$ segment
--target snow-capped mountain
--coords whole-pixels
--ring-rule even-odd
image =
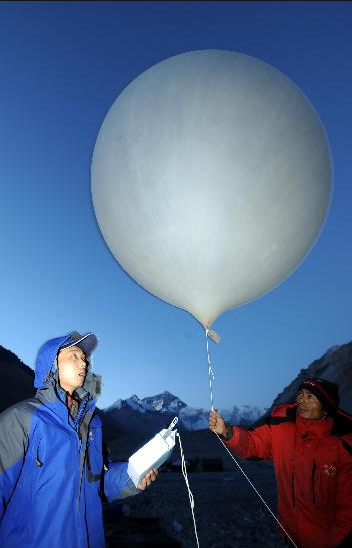
[[[179,420],[179,426],[186,430],[198,430],[208,428],[209,410],[198,408],[189,407],[181,400],[176,396],[165,390],[163,393],[158,395],[141,399],[134,395],[125,400],[118,399],[112,406],[104,409],[105,413],[110,414],[116,420],[127,420],[128,412],[136,418],[136,412],[144,415],[143,420],[158,416],[159,418],[158,422],[165,426],[171,421],[174,416],[178,416]],[[252,423],[264,414],[265,410],[244,405],[239,407],[235,406],[230,410],[221,409],[220,412],[226,421],[236,424],[248,425]]]
[[[119,399],[109,407],[103,410],[106,412],[111,412],[120,409],[129,407],[144,414],[146,411],[153,412],[155,411],[163,413],[178,413],[180,409],[181,409],[187,405],[178,398],[167,391],[162,392],[164,393],[151,397],[147,397],[140,400],[136,394],[125,400]]]
[[[151,434],[158,430],[167,426],[176,415],[179,419],[179,427],[185,430],[200,430],[208,428],[209,410],[190,407],[180,399],[167,391],[152,397],[140,399],[135,395],[125,400],[119,400],[104,411],[123,427],[127,425],[139,432],[142,423],[145,431]],[[307,369],[301,369],[297,377],[278,395],[272,405],[294,401],[299,385],[304,379],[312,377],[320,377],[338,383],[340,395],[340,408],[352,414],[352,342],[332,347],[320,358],[311,363]],[[226,421],[233,424],[246,425],[252,424],[265,414],[269,409],[245,406],[235,406],[231,409],[220,409],[219,411]],[[143,415],[143,421],[141,424],[141,415]]]

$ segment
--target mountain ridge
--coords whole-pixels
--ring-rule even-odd
[[[352,342],[343,344],[332,346],[319,358],[315,360],[306,368],[301,369],[297,377],[280,392],[273,402],[272,406],[283,403],[295,401],[297,391],[299,386],[303,380],[314,377],[323,378],[337,384],[339,388],[340,401],[339,407],[348,413],[352,413]]]
[[[150,435],[167,426],[175,416],[179,416],[179,428],[190,431],[206,429],[209,411],[189,406],[179,398],[167,390],[159,394],[140,399],[136,394],[125,400],[119,399],[113,404],[102,410],[97,407],[97,412],[102,419],[107,440],[116,439],[132,431],[137,434]],[[220,410],[226,421],[245,426],[255,423],[263,414],[267,414],[274,405],[295,401],[296,393],[301,382],[305,379],[313,377],[320,377],[338,384],[340,393],[340,408],[347,412],[352,414],[352,341],[344,344],[332,346],[319,358],[313,361],[308,367],[301,369],[296,377],[277,395],[272,404],[265,410],[256,406],[234,405],[232,409],[227,409]],[[0,411],[20,401],[34,396],[36,390],[33,386],[34,376],[34,371],[20,360],[16,354],[0,345]]]
[[[145,422],[148,424],[150,416],[154,414],[158,415],[158,424],[166,428],[168,420],[170,423],[175,414],[179,419],[178,428],[186,430],[199,430],[208,428],[209,410],[207,409],[197,408],[189,406],[179,398],[166,390],[159,394],[147,397],[141,399],[135,394],[125,400],[119,399],[107,408],[104,408],[104,412],[112,417],[117,421],[127,421],[130,414],[133,423],[140,412],[143,416],[144,428],[148,427]],[[246,426],[256,421],[265,413],[265,409],[260,408],[256,406],[243,405],[239,406],[234,405],[232,409],[221,409],[220,412],[226,421]]]

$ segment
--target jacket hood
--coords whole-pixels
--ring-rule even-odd
[[[34,386],[39,389],[47,387],[47,383],[50,373],[55,369],[56,363],[56,357],[59,350],[71,337],[71,333],[64,336],[52,339],[43,344],[38,353],[35,366],[35,373]]]
[[[34,386],[38,389],[48,388],[50,378],[54,375],[57,363],[57,355],[60,348],[73,342],[79,334],[75,332],[71,332],[66,335],[52,339],[43,344],[38,353],[36,360]],[[89,340],[87,336],[81,337],[89,343],[86,349],[80,342],[87,356],[97,343],[97,340],[94,334],[90,334]],[[88,371],[84,386],[88,391],[93,392],[92,380],[94,385],[98,377],[92,374]]]

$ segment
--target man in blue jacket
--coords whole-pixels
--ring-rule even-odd
[[[100,418],[93,414],[100,385],[100,378],[89,371],[88,359],[97,343],[97,337],[91,333],[84,336],[74,332],[64,336],[50,340],[41,347],[37,357],[34,384],[37,389],[35,397],[21,402],[5,410],[0,416],[0,547],[5,548],[96,548],[105,547],[101,499],[103,494],[110,501],[139,493],[156,478],[157,470],[151,470],[136,489],[127,473],[127,463],[104,462],[102,446],[102,426]]]

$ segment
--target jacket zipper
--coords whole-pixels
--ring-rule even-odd
[[[294,468],[292,472],[291,483],[291,490],[292,502],[294,508],[295,506],[295,500],[294,483]]]
[[[315,494],[315,479],[317,466],[315,462],[313,462],[312,473],[311,477],[312,485],[312,492],[313,494],[312,499],[314,505],[316,501]]]
[[[83,477],[83,470],[85,462],[85,454],[87,450],[88,444],[88,433],[85,441],[84,448],[82,448],[82,436],[80,430],[80,426],[82,421],[83,413],[85,417],[88,412],[89,412],[90,408],[88,404],[88,395],[82,401],[76,418],[74,422],[76,430],[79,440],[79,448],[80,466],[79,475],[78,496],[77,500],[78,504],[78,509],[80,504],[80,496]]]
[[[82,437],[80,429],[82,420],[87,409],[88,399],[89,399],[88,394],[81,402],[76,418],[74,420],[75,429],[78,437],[79,443],[79,453],[80,459],[79,474],[78,497],[78,504],[79,504],[81,488],[82,480],[83,476],[84,458],[84,454],[86,450],[87,440],[85,440],[85,446],[82,450]]]

